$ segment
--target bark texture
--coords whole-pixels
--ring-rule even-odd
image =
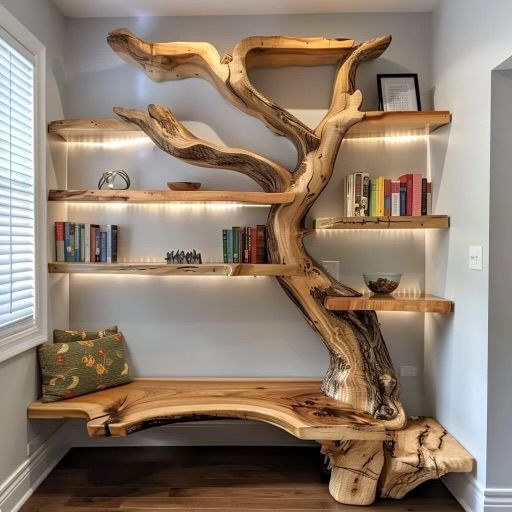
[[[313,329],[320,335],[330,354],[330,365],[323,384],[323,393],[382,420],[389,430],[404,428],[406,419],[399,397],[398,382],[374,312],[330,312],[323,306],[326,296],[358,296],[357,292],[332,279],[308,255],[303,245],[304,218],[330,180],[341,143],[346,132],[366,115],[360,111],[363,96],[354,88],[357,67],[364,61],[378,57],[389,45],[391,37],[385,36],[358,44],[349,39],[299,38],[276,36],[254,36],[238,42],[232,54],[221,57],[213,46],[207,43],[151,43],[143,41],[124,28],[109,34],[108,41],[112,48],[126,60],[141,67],[152,79],[162,81],[198,77],[209,81],[237,108],[260,119],[276,134],[287,137],[297,147],[298,159],[295,169],[287,169],[264,157],[242,149],[216,146],[195,136],[176,120],[172,112],[163,106],[149,105],[149,112],[116,108],[116,113],[126,120],[137,124],[165,151],[174,156],[197,165],[235,170],[252,178],[267,192],[293,192],[296,200],[289,204],[272,206],[268,221],[268,252],[271,263],[300,265],[305,271],[305,276],[280,277],[279,282],[289,296],[300,309]],[[331,102],[327,113],[317,127],[312,129],[253,87],[248,76],[248,70],[255,67],[269,67],[293,65],[313,66],[339,62]]]

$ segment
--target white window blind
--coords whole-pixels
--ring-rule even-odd
[[[34,207],[35,203],[34,188],[34,64],[0,37],[0,329],[17,324],[24,325],[34,322],[35,310],[35,222]]]

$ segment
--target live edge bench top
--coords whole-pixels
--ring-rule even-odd
[[[356,439],[363,440],[384,440],[388,438],[383,423],[366,413],[356,411],[348,405],[323,395],[320,389],[321,380],[300,379],[136,379],[132,383],[53,403],[33,402],[28,409],[28,417],[34,419],[50,419],[81,418],[87,421],[87,429],[90,437],[111,436],[122,436],[150,427],[177,422],[220,418],[237,418],[263,421],[283,429],[299,439],[318,440]]]

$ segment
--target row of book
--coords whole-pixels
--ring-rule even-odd
[[[241,227],[235,226],[230,229],[223,229],[222,235],[223,247],[223,263],[253,263],[258,264],[267,262],[266,237],[266,225],[258,225],[255,227]]]
[[[113,263],[117,262],[118,232],[118,225],[103,225],[63,222],[55,222],[55,235],[56,257],[56,262],[76,262],[91,263],[98,262]]]
[[[368,173],[359,172],[346,176],[345,181],[345,213],[346,217],[361,216],[419,216],[432,214],[432,184],[420,174],[411,173],[400,176],[396,181],[382,177],[370,178]]]

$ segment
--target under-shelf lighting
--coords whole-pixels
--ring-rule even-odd
[[[114,150],[133,146],[150,144],[153,145],[153,141],[148,136],[135,136],[133,137],[123,137],[106,140],[95,140],[89,137],[84,137],[84,140],[75,139],[67,143],[73,146]]]
[[[104,208],[114,210],[121,210],[128,207],[133,208],[147,209],[148,211],[163,210],[171,209],[185,212],[191,210],[199,211],[207,209],[220,211],[225,210],[233,210],[250,207],[253,208],[268,208],[273,205],[267,204],[256,204],[237,202],[209,202],[205,201],[183,202],[168,202],[132,203],[99,201],[95,202],[81,202],[71,201],[67,203],[69,207],[86,210],[91,209],[95,209],[100,205]],[[55,204],[64,202],[64,201],[55,202]]]
[[[400,135],[389,135],[377,136],[355,137],[351,137],[344,139],[344,142],[352,143],[357,142],[361,143],[362,142],[374,142],[396,144],[404,144],[413,142],[426,141],[428,140],[428,135],[424,134],[402,134]]]

